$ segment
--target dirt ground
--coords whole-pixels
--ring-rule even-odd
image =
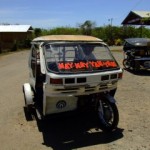
[[[85,115],[60,118],[60,117],[47,120],[43,122],[36,121],[36,119],[32,121],[26,121],[23,108],[24,104],[24,99],[22,91],[22,85],[26,82],[28,82],[28,71],[27,64],[29,51],[23,51],[4,56],[0,56],[0,125],[0,149],[3,150],[71,150],[138,150],[150,150],[150,81],[150,71],[145,71],[134,74],[128,71],[124,71],[123,79],[118,83],[118,89],[115,97],[117,101],[117,105],[119,110],[120,119],[119,124],[117,130],[111,133],[106,133],[101,131],[94,128],[94,119],[89,116]],[[122,62],[123,56],[122,52],[113,52],[114,55],[121,67],[122,67]]]

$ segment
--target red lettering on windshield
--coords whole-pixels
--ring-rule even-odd
[[[73,68],[78,70],[79,69],[85,69],[83,68],[88,69],[90,65],[91,67],[96,68],[103,68],[101,67],[112,68],[117,67],[117,66],[116,62],[112,61],[90,61],[88,62],[81,62],[75,63],[71,62],[63,63],[58,63],[58,67],[60,70],[64,70],[64,69],[66,70],[73,69]]]
[[[111,62],[111,66],[113,67],[117,67],[117,64],[115,62]]]
[[[96,64],[98,68],[103,66],[103,65],[102,61],[97,61],[97,64]]]
[[[76,69],[80,69],[81,68],[80,63],[74,63]]]
[[[70,69],[70,67],[69,63],[66,63],[65,65],[65,69],[68,70]]]
[[[58,68],[61,69],[65,69],[65,65],[62,63],[58,63]]]

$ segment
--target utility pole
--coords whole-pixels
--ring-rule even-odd
[[[112,26],[113,18],[111,18],[107,20],[110,21],[110,26]]]
[[[113,18],[111,18],[107,20],[110,21],[110,26],[109,24],[110,32],[110,42],[111,40],[110,44],[113,45],[114,43],[112,35],[112,26]]]

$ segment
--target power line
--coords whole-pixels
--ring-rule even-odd
[[[140,4],[142,4],[140,3],[144,0],[141,0],[137,1],[135,5],[131,8],[130,7],[128,12],[132,11],[133,10]],[[127,14],[127,9],[125,13],[121,13],[123,14],[119,16],[118,17],[117,19],[121,18]]]
[[[135,9],[143,0],[139,0],[133,7],[131,10]]]

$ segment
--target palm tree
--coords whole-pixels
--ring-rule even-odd
[[[87,35],[91,35],[92,34],[92,30],[95,26],[95,22],[89,21],[91,20],[86,20],[84,23],[79,26],[81,28],[82,34]]]

